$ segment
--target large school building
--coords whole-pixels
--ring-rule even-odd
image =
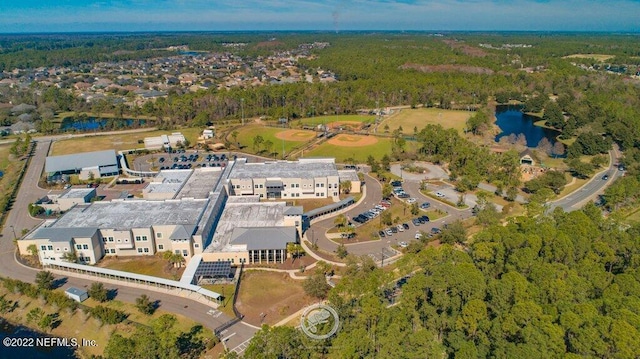
[[[354,171],[338,172],[333,159],[308,159],[297,161],[282,161],[256,164],[248,163],[245,158],[230,162],[227,167],[176,171],[161,171],[145,191],[145,199],[119,199],[106,202],[77,203],[58,219],[45,221],[17,242],[21,253],[29,253],[29,246],[35,245],[41,260],[61,260],[73,253],[80,263],[94,264],[105,256],[128,256],[153,255],[158,252],[170,251],[183,257],[187,261],[196,254],[205,261],[229,261],[234,264],[247,263],[281,263],[289,256],[287,245],[300,242],[304,223],[302,207],[290,206],[275,199],[330,197],[338,200],[340,180],[354,181],[350,188],[360,190],[360,184]]]

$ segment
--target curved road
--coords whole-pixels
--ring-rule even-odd
[[[52,137],[37,138],[36,148],[30,159],[30,163],[12,208],[7,217],[0,239],[0,276],[12,278],[27,282],[34,282],[38,270],[20,265],[15,259],[14,231],[17,236],[21,236],[22,230],[30,230],[42,221],[31,218],[28,214],[27,206],[48,193],[48,190],[41,189],[37,185],[43,170],[46,157],[52,140],[69,137],[71,136],[54,136]],[[111,284],[106,284],[107,289],[117,289],[117,299],[128,302],[135,303],[135,299],[142,294],[146,294],[154,300],[159,300],[161,309],[166,311],[183,315],[214,330],[233,318],[218,312],[213,315],[208,314],[212,308],[199,302],[177,296],[125,286],[115,286]],[[229,328],[222,334],[223,338],[227,337],[226,346],[232,350],[239,347],[251,338],[257,329],[240,322]],[[65,286],[88,287],[95,281],[100,279],[88,280],[69,276],[64,278],[56,274],[56,279],[62,282]],[[98,345],[105,345],[108,343],[98,343]]]

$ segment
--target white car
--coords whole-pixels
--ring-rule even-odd
[[[397,228],[399,232],[404,232],[405,229],[404,228],[402,225],[403,224],[399,224],[398,226],[397,224]]]
[[[408,200],[407,198],[407,203],[412,204],[417,202],[417,199],[415,198],[409,198]]]
[[[414,237],[416,239],[421,239],[422,235],[422,233],[418,231],[418,233],[417,231]]]
[[[446,196],[441,192],[440,193],[439,191],[435,193],[436,196],[442,198]]]
[[[400,242],[399,243],[400,247],[404,248],[408,247],[408,243],[403,241],[402,241]]]

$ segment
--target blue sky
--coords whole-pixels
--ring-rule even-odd
[[[0,33],[15,32],[130,31],[179,31],[300,30],[459,30],[536,31],[609,31],[640,32],[640,0],[395,0],[149,0],[0,0]]]

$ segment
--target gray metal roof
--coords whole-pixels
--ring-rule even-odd
[[[174,230],[170,236],[170,240],[177,240],[190,239],[192,234],[193,234],[195,227],[194,225],[178,225]]]
[[[89,238],[93,236],[99,228],[94,227],[74,228],[62,228],[42,227],[33,232],[29,237],[35,239],[47,239],[52,242],[69,242],[73,238]]]
[[[301,206],[287,206],[284,211],[284,215],[302,215],[303,213],[303,207]]]
[[[301,159],[297,161],[281,161],[258,163],[247,163],[245,159],[237,159],[231,175],[231,179],[275,178],[313,178],[331,176],[338,176],[338,172],[333,159]]]
[[[93,167],[117,165],[117,159],[115,150],[106,150],[102,151],[88,152],[68,155],[56,156],[51,156],[46,158],[45,168],[45,172],[52,173]]]
[[[81,296],[87,294],[88,294],[88,292],[84,290],[74,287],[70,287],[64,291],[67,293],[72,294],[77,296]]]
[[[287,243],[293,243],[297,242],[297,232],[295,227],[261,227],[245,228],[234,228],[231,238],[231,243],[235,245],[244,244],[247,246],[247,250],[286,249]]]
[[[350,196],[338,202],[337,202],[318,208],[312,210],[305,213],[303,214],[306,216],[312,218],[316,215],[319,214],[329,211],[333,209],[343,207],[350,204],[354,202],[354,197]]]

